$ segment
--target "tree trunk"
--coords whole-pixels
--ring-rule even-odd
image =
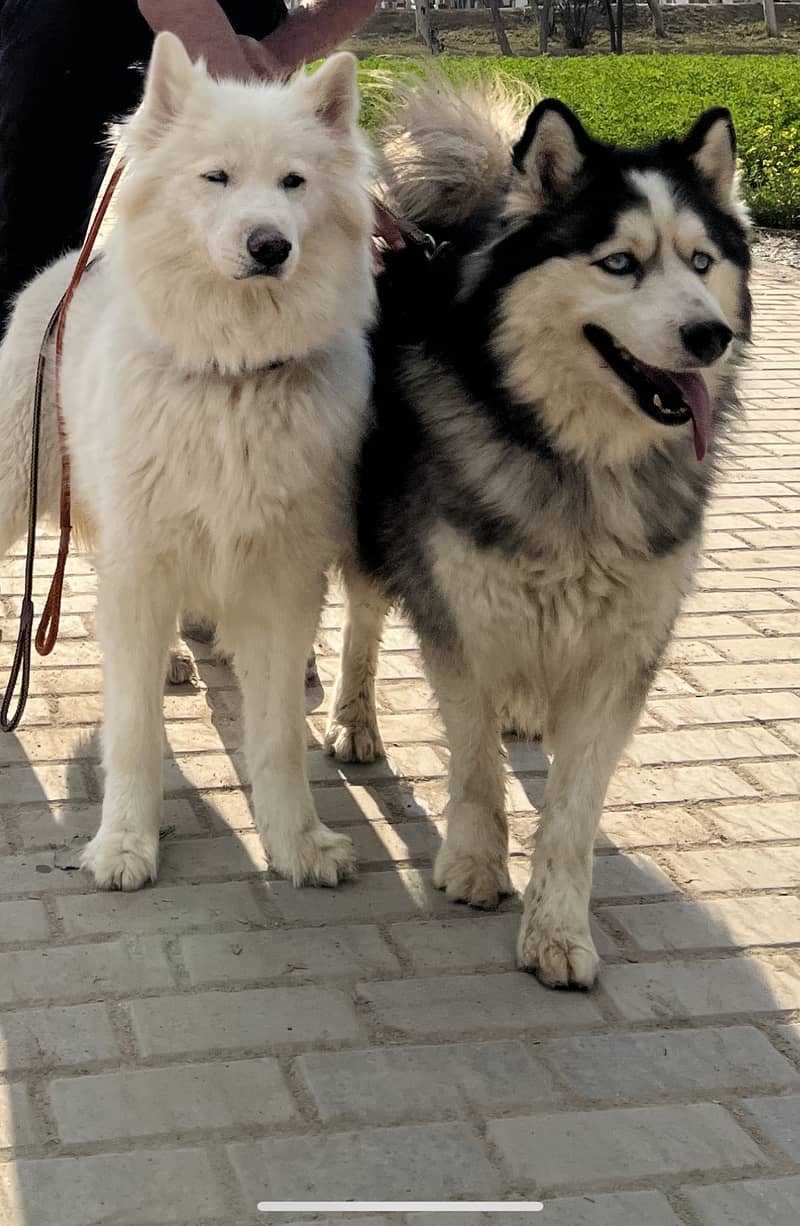
[[[652,16],[656,38],[661,38],[665,37],[664,17],[661,7],[660,0],[646,0]]]
[[[550,17],[553,0],[543,0],[539,12],[539,49],[541,54],[545,54],[548,49],[548,40]]]
[[[431,14],[431,0],[417,0],[415,11],[416,19],[416,31],[418,36],[424,43],[431,54],[435,55],[441,52],[441,44],[437,35],[433,30]]]
[[[616,23],[616,53],[620,55],[623,54],[623,41],[624,17],[623,0],[617,0]]]
[[[616,28],[611,0],[604,0],[605,7],[609,32],[610,44],[610,49],[612,54],[616,54],[617,49],[616,32]]]
[[[492,20],[500,51],[503,56],[513,56],[500,11],[499,0],[489,0],[489,5],[491,12]]]
[[[767,33],[770,38],[777,38],[779,34],[776,13],[774,4],[774,0],[763,0],[764,13]]]

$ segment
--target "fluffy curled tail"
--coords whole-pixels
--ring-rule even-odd
[[[380,165],[386,204],[399,215],[424,227],[452,225],[495,203],[510,171],[510,151],[522,133],[527,115],[538,98],[533,90],[510,78],[490,78],[457,85],[439,72],[424,77],[391,82],[389,89],[388,117],[379,131]]]

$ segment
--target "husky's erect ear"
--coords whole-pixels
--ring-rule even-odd
[[[730,205],[733,198],[736,174],[736,138],[731,113],[727,108],[718,107],[708,110],[701,115],[682,142],[682,149],[709,188],[715,200],[722,206]]]
[[[584,163],[591,139],[573,112],[556,99],[545,99],[537,105],[529,117],[523,134],[512,151],[513,165],[517,173],[512,184],[512,193],[517,196],[521,187],[527,192],[529,208],[532,196],[535,209],[544,207],[569,194]]]
[[[306,82],[317,118],[332,130],[341,134],[349,133],[357,123],[360,106],[356,72],[357,61],[355,56],[347,52],[340,52],[329,57],[325,62]]]
[[[181,41],[173,33],[163,32],[156,37],[147,75],[143,100],[131,123],[134,140],[142,147],[155,145],[182,110],[193,83],[201,69],[194,66]]]

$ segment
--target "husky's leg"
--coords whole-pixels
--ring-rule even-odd
[[[367,763],[382,755],[383,751],[377,720],[375,692],[375,679],[382,628],[388,604],[378,588],[354,568],[345,572],[346,600],[340,668],[335,688],[325,742],[326,749],[340,761]]]
[[[503,759],[496,710],[490,698],[467,672],[428,658],[428,668],[446,728],[450,749],[449,796],[446,812],[447,822],[446,839],[437,856],[434,868],[434,884],[445,891],[449,898],[487,909],[495,908],[503,896],[513,893],[508,871],[508,834],[505,810]]]
[[[639,706],[628,695],[627,703],[618,698],[602,705],[592,719],[571,703],[568,710],[557,706],[552,723],[553,762],[547,780],[532,865],[532,875],[525,893],[523,916],[516,951],[520,968],[534,972],[548,986],[590,987],[596,976],[599,961],[590,932],[589,915],[594,841],[609,780],[636,720]]]
[[[181,625],[177,624],[168,653],[167,681],[171,684],[182,684],[197,681],[197,672],[193,654],[183,638],[181,632]]]
[[[224,628],[226,643],[230,641],[243,695],[246,754],[252,783],[255,820],[272,868],[297,885],[305,883],[332,886],[355,871],[351,838],[328,829],[318,819],[307,777],[304,677],[308,649],[316,629],[324,591],[322,576],[313,594],[309,594],[309,583],[302,589],[265,592],[263,600],[238,609]]]
[[[134,568],[127,558],[124,571],[118,563],[109,568],[99,567],[98,632],[104,655],[104,763],[106,780],[100,829],[83,852],[83,866],[91,870],[99,887],[133,890],[156,878],[162,797],[163,730],[162,701],[167,649],[176,624],[178,595],[171,585],[166,567],[155,569],[149,557]]]

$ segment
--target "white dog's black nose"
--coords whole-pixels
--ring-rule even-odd
[[[292,249],[292,244],[281,232],[267,227],[257,227],[249,235],[247,239],[247,251],[266,273],[277,272],[287,259]]]
[[[680,332],[683,343],[691,354],[705,364],[710,364],[720,357],[729,345],[733,335],[731,329],[724,323],[712,320],[685,325],[680,328]]]

